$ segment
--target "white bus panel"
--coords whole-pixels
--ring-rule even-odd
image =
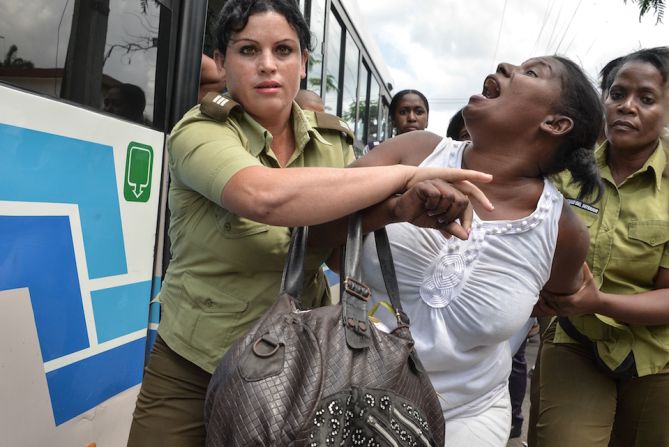
[[[156,292],[153,273],[164,133],[47,98],[0,86],[0,287],[0,421],[1,445],[13,446],[83,447],[94,441],[99,445],[125,445],[145,358],[150,299]]]

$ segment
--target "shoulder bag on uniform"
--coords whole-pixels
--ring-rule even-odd
[[[359,269],[362,241],[360,215],[350,219],[340,304],[306,311],[299,310],[307,232],[307,227],[294,229],[283,278],[282,290],[276,302],[253,327],[248,334],[237,341],[226,354],[212,377],[206,399],[205,412],[207,447],[254,446],[442,446],[444,442],[444,419],[437,395],[415,352],[407,318],[401,308],[394,269],[385,230],[377,234],[377,246],[388,293],[397,314],[398,326],[391,334],[380,331],[367,319],[367,305],[371,290],[360,281]]]

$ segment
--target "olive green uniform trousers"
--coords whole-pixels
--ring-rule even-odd
[[[154,344],[149,362],[145,369],[141,389],[138,397],[128,443],[128,447],[203,447],[205,443],[204,410],[204,402],[211,375],[197,366],[181,357],[169,348],[159,335]]]
[[[578,344],[552,342],[556,324],[552,324],[542,337],[542,345],[532,381],[532,405],[528,441],[530,447],[654,447],[669,446],[669,379],[668,368],[662,373],[625,380],[614,380],[597,368],[591,348]]]

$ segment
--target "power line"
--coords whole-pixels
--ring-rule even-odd
[[[554,23],[552,31],[545,49],[544,53],[548,53],[548,51],[551,46],[557,25],[559,21],[564,4],[564,2],[560,2],[560,7],[558,11],[558,14]]]
[[[579,35],[578,31],[577,31],[572,38],[567,47],[564,51],[564,54],[568,54],[571,47],[574,42]]]
[[[582,2],[582,0],[579,0],[579,1],[571,17],[563,34],[556,48],[554,53],[557,53],[573,21],[579,9]]]
[[[428,101],[430,105],[437,104],[455,104],[459,103],[468,102],[470,98],[428,98]]]
[[[502,15],[498,32],[493,58],[491,64],[491,71],[494,71],[496,59],[497,59],[497,54],[501,37],[501,34],[505,17],[505,13],[507,5],[507,0],[505,0],[504,3],[503,8]]]
[[[542,23],[540,30],[533,46],[532,51],[530,54],[534,54],[546,24],[549,16],[553,9],[555,2],[555,0],[551,0],[547,5],[547,6]]]
[[[586,51],[583,56],[583,58],[586,58],[592,49],[599,38],[599,33],[597,33],[593,39],[590,45]]]

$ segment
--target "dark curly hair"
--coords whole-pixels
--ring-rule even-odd
[[[295,30],[298,37],[301,49],[312,50],[312,36],[310,32],[309,27],[300,10],[296,1],[292,0],[228,0],[220,13],[216,30],[217,47],[224,55],[232,34],[243,30],[247,24],[250,16],[258,13],[271,12],[275,12],[285,17],[290,26]]]
[[[572,179],[571,183],[577,184],[580,188],[578,198],[583,199],[590,196],[596,202],[601,196],[603,187],[594,155],[594,149],[603,124],[604,111],[601,100],[594,86],[579,66],[569,59],[561,56],[550,56],[563,64],[564,72],[562,76],[562,92],[560,101],[556,108],[558,112],[571,118],[573,122],[573,128],[564,137],[559,146],[549,172],[543,174],[550,175],[566,170],[570,171]]]

